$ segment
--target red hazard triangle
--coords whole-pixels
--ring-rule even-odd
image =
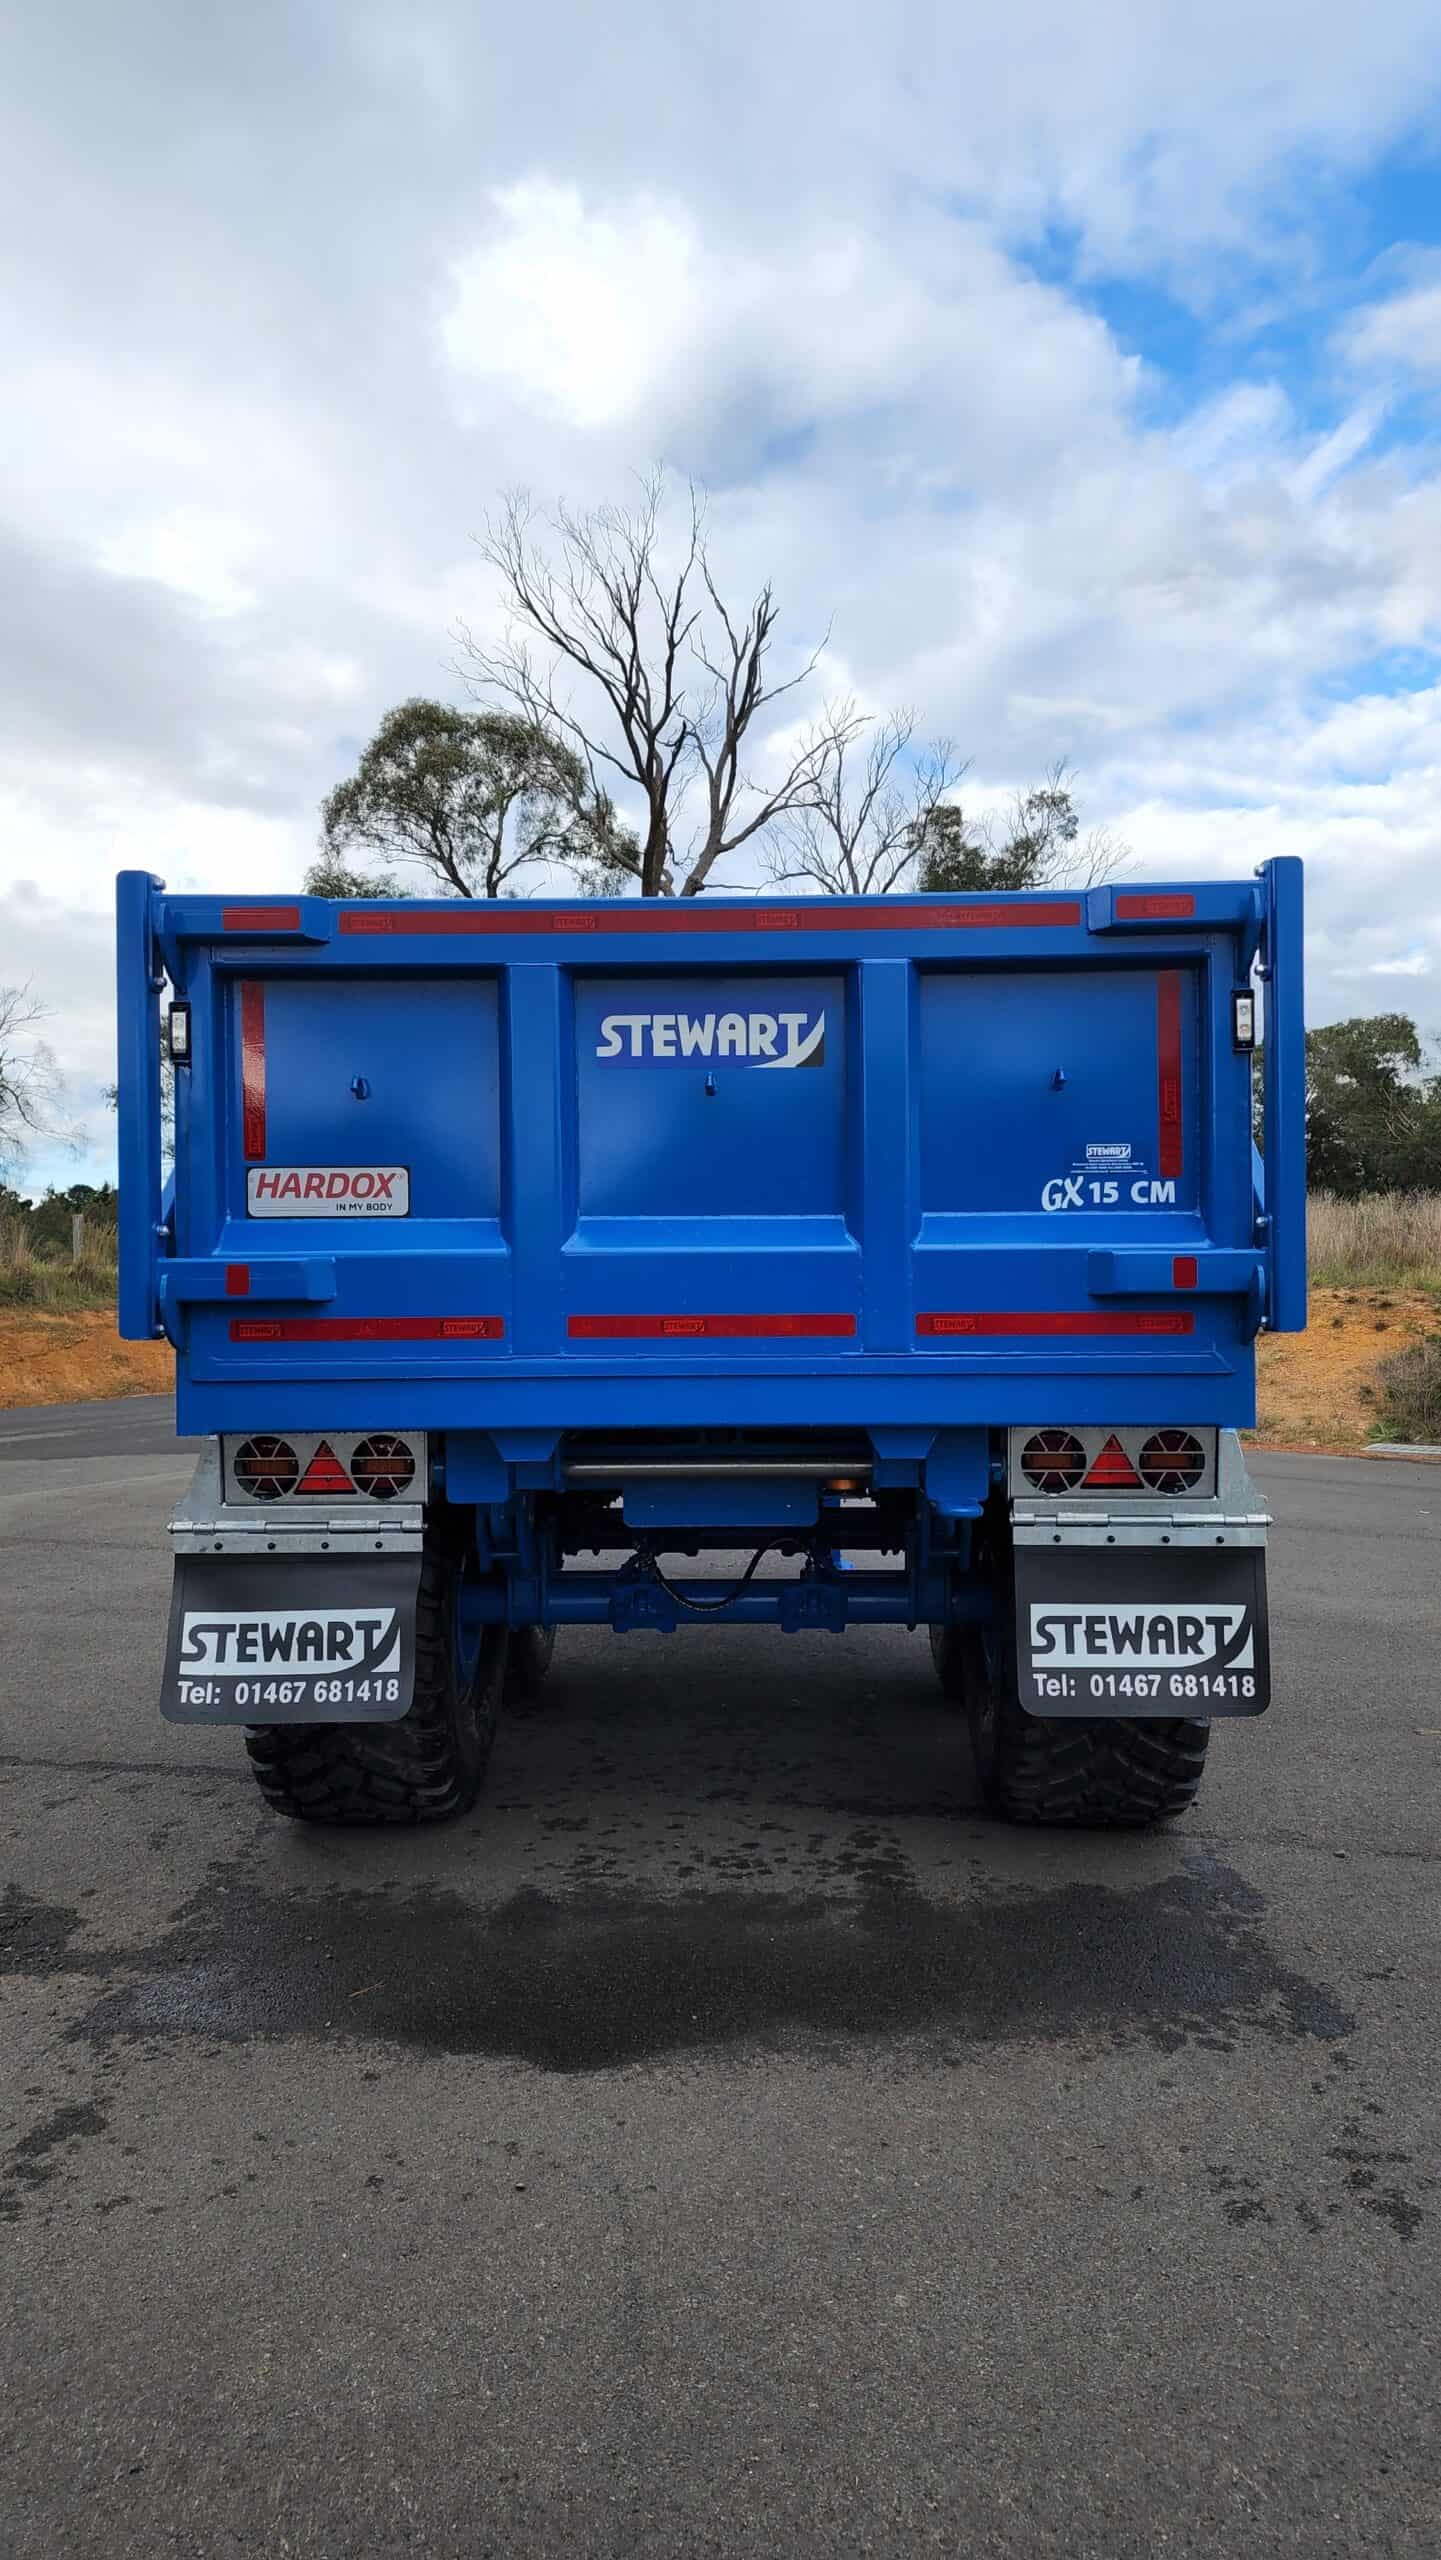
[[[355,1489],[352,1480],[338,1460],[328,1441],[321,1440],[300,1481],[297,1491],[300,1495],[352,1494]]]
[[[1110,1434],[1085,1477],[1085,1485],[1090,1488],[1118,1490],[1142,1490],[1142,1481],[1115,1434]]]

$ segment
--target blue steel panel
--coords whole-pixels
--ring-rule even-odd
[[[722,1225],[709,1249],[652,1242],[647,1251],[590,1250],[586,1228],[564,1256],[562,1280],[566,1321],[638,1315],[686,1320],[720,1315],[849,1318],[850,1333],[828,1337],[688,1335],[608,1344],[563,1335],[560,1344],[568,1368],[609,1351],[608,1367],[620,1364],[631,1373],[647,1359],[694,1369],[783,1365],[834,1366],[854,1361],[862,1347],[858,1326],[860,1249],[816,1222],[796,1222],[807,1243],[785,1250],[747,1238],[734,1241]]]
[[[1307,1322],[1305,1059],[1303,998],[1303,869],[1298,857],[1279,857],[1264,868],[1267,902],[1264,966],[1267,996],[1264,1067],[1264,1178],[1269,1254],[1268,1323],[1273,1331],[1300,1331]]]
[[[1128,1210],[1122,1240],[1158,1250],[1250,1246],[1245,1071],[1224,1027],[1230,986],[1248,964],[1265,902],[1272,964],[1289,949],[1300,907],[1271,869],[1260,897],[1248,884],[1156,891],[1157,921],[1115,911],[1080,899],[797,903],[787,910],[592,906],[380,914],[378,933],[347,928],[361,910],[283,899],[234,912],[220,899],[156,900],[152,924],[180,992],[195,998],[197,1053],[181,1118],[178,1207],[182,1253],[258,1256],[257,1227],[226,1216],[214,1176],[238,1147],[227,1025],[233,980],[263,974],[275,1005],[292,978],[334,997],[336,1038],[348,1050],[357,1007],[385,988],[421,1056],[434,1041],[437,1004],[472,1005],[479,982],[500,983],[499,1127],[495,1139],[474,1137],[439,1066],[424,1132],[440,1213],[419,1223],[383,1222],[339,1251],[335,1316],[359,1320],[495,1312],[507,1329],[496,1337],[230,1343],[224,1309],[196,1318],[180,1374],[182,1428],[350,1425],[498,1430],[858,1423],[959,1429],[1014,1419],[1248,1421],[1253,1391],[1244,1302],[1210,1299],[1186,1337],[918,1339],[914,1313],[929,1306],[1086,1310],[1086,1248],[1118,1242],[1117,1219],[1020,1206],[1045,1133],[1019,1104],[1036,1038],[1081,1037],[1085,1093],[1111,1110],[1134,1089],[1144,1094],[1143,1145],[1157,1113],[1156,1030],[1129,1001],[1163,969],[1185,972],[1185,1208]],[[605,1096],[626,1143],[581,1103],[576,1011],[606,979],[648,989],[648,1012],[669,1013],[704,982],[791,990],[824,977],[837,987],[844,1067],[818,1066],[714,1065],[718,1092],[696,1106],[756,1115],[719,1152],[720,1182],[697,1179],[678,1115],[694,1061],[651,1055],[612,1077]],[[854,1337],[692,1343],[569,1338],[565,1318],[575,1304],[608,1312],[857,1310]],[[977,1057],[966,1041],[982,1010],[1002,1051],[973,1076],[976,1192],[959,1186],[937,1115]],[[1268,1178],[1294,1232],[1301,1099],[1292,1042],[1281,1057]],[[143,881],[131,896],[122,960],[122,1026],[145,1006],[138,957],[152,893]],[[940,982],[981,994],[946,1023],[935,1078],[925,1012]],[[154,1302],[153,1219],[129,1224]],[[805,1087],[834,1077],[835,1113],[819,1125]],[[151,1160],[130,1148],[126,1184],[148,1183]],[[630,1114],[642,1120],[653,1173],[643,1171]],[[1287,960],[1271,1005],[1296,1004]],[[583,1134],[597,1139],[594,1210]],[[918,1233],[920,1270],[912,1299],[905,1276]],[[1103,1063],[1097,1025],[1109,1032],[1118,1062]],[[452,1183],[446,1149],[459,1144],[465,1165]],[[751,1106],[763,1074],[780,1099]],[[488,1190],[491,1214],[463,1210]]]
[[[1194,1209],[1197,1198],[1196,1032],[1192,971],[1183,979],[1183,1174],[1172,1184],[1173,1198],[1158,1202],[1153,1185],[1162,1182],[1158,1117],[1157,972],[1145,963],[1134,968],[1085,966],[1064,971],[987,973],[975,969],[925,970],[920,975],[921,1200],[923,1209],[971,1226],[1003,1218],[1014,1241],[1058,1242],[1058,1219],[1069,1239],[1112,1240],[1119,1220],[1129,1232],[1163,1205],[1169,1217]],[[1079,1206],[1065,1206],[1067,1178],[1079,1194]],[[1103,1208],[1106,1183],[1115,1182],[1115,1199]]]
[[[562,1335],[561,1295],[567,1138],[574,1125],[573,1080],[563,976],[554,966],[530,962],[507,970],[507,1072],[505,1080],[505,1216],[518,1274],[510,1336],[515,1355],[554,1354]]]
[[[161,884],[143,872],[126,872],[117,878],[117,1095],[119,1190],[118,1241],[118,1330],[124,1339],[149,1339],[160,1329],[156,1273],[161,1205],[161,1075],[157,956],[152,941],[152,896]]]
[[[860,1225],[863,1248],[863,1344],[867,1355],[911,1354],[915,1347],[909,1282],[910,1250],[918,1215],[915,1142],[913,1131],[913,969],[908,959],[867,957],[860,965],[858,1045],[861,1063],[859,1109],[851,1111],[852,1193],[861,1200]]]
[[[1215,1350],[1184,1356],[1168,1345],[1125,1359],[1085,1357],[1088,1346],[1061,1344],[1045,1355],[955,1362],[924,1361],[819,1366],[811,1376],[678,1370],[673,1361],[606,1375],[589,1368],[522,1372],[500,1361],[485,1378],[456,1361],[406,1364],[403,1374],[350,1361],[321,1379],[307,1374],[249,1376],[212,1382],[181,1362],[177,1427],[195,1433],[273,1428],[581,1431],[724,1427],[766,1430],[918,1425],[933,1429],[1009,1423],[1216,1424],[1245,1429],[1256,1420],[1251,1362],[1229,1366]]]
[[[844,1215],[845,993],[841,978],[706,971],[580,978],[574,983],[577,1098],[577,1210],[580,1220],[783,1220]]]
[[[291,1166],[404,1165],[410,1169],[410,1220],[497,1218],[500,1204],[500,1101],[496,979],[492,975],[447,982],[405,976],[386,979],[267,978],[265,984],[266,1163]],[[268,1220],[271,1242],[298,1225],[335,1248],[404,1246],[401,1222],[331,1219]],[[236,1161],[232,1213],[245,1216],[245,1167]],[[240,1042],[234,1034],[232,1053],[236,1078],[240,1070]],[[362,1100],[351,1089],[357,1078],[368,1088]]]

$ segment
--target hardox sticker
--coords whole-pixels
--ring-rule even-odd
[[[247,1172],[247,1213],[253,1217],[405,1217],[409,1215],[409,1173],[404,1166],[301,1167],[264,1165],[250,1167]]]

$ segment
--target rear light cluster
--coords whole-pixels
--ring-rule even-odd
[[[299,1481],[300,1469],[296,1450],[287,1440],[270,1435],[258,1435],[243,1442],[232,1458],[232,1477],[239,1489],[260,1501],[274,1501],[294,1492]]]
[[[1213,1488],[1215,1433],[1176,1428],[1119,1430],[1046,1428],[1019,1435],[1014,1478],[1017,1485],[1044,1496],[1116,1494],[1172,1496],[1209,1493]]]
[[[1021,1469],[1026,1481],[1036,1490],[1049,1496],[1074,1491],[1083,1482],[1086,1471],[1086,1456],[1081,1441],[1070,1431],[1056,1429],[1035,1432],[1027,1441],[1021,1453]]]
[[[1205,1452],[1195,1434],[1180,1428],[1156,1431],[1144,1443],[1138,1459],[1139,1472],[1146,1488],[1166,1495],[1194,1491],[1206,1473]]]
[[[356,1448],[351,1461],[351,1472],[356,1490],[380,1501],[392,1501],[409,1489],[415,1478],[415,1459],[407,1442],[396,1434],[380,1434],[363,1439]]]
[[[285,1499],[391,1503],[408,1495],[419,1499],[424,1490],[425,1443],[423,1435],[388,1433],[362,1435],[299,1433],[286,1436],[261,1434],[223,1443],[228,1500],[271,1504]]]

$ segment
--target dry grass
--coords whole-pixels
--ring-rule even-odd
[[[1388,1191],[1347,1201],[1326,1193],[1313,1194],[1308,1204],[1308,1253],[1312,1285],[1320,1287],[1441,1289],[1441,1193],[1407,1194]]]
[[[1432,1334],[1383,1362],[1377,1374],[1379,1437],[1388,1440],[1441,1446],[1441,1335]]]
[[[114,1308],[117,1278],[117,1242],[115,1230],[87,1221],[84,1252],[77,1261],[67,1252],[37,1250],[20,1221],[0,1221],[0,1306],[23,1307],[60,1311]]]

